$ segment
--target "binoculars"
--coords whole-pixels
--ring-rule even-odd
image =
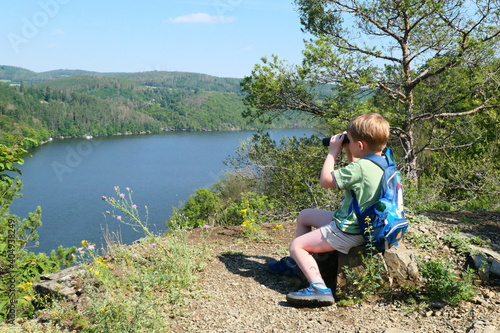
[[[330,144],[331,137],[326,137],[328,138],[323,138],[322,140],[323,146],[329,146]],[[349,140],[346,134],[343,134],[343,140],[342,144],[345,145],[343,144],[348,144],[349,142]]]

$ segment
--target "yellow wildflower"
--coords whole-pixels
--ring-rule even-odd
[[[20,287],[22,290],[26,290],[27,289],[33,285],[33,283],[29,282],[25,282],[27,283],[23,283]]]

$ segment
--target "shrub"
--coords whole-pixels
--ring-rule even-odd
[[[195,194],[190,196],[187,202],[180,208],[174,208],[173,213],[167,223],[167,227],[171,230],[195,228],[207,225],[209,226],[220,225],[228,226],[241,225],[248,216],[253,215],[249,221],[248,218],[245,225],[249,227],[271,221],[269,211],[272,211],[273,205],[266,196],[251,192],[240,193],[234,198],[223,197],[221,193],[207,188],[197,189]],[[246,214],[242,214],[244,210]]]
[[[373,251],[368,250],[366,253],[358,253],[361,255],[363,268],[362,270],[350,269],[347,266],[343,267],[348,284],[347,285],[345,297],[340,303],[340,305],[349,305],[362,302],[372,295],[373,295],[382,287],[382,275],[385,271],[384,264],[379,256]]]
[[[427,298],[431,301],[440,301],[450,305],[459,305],[462,300],[471,300],[475,294],[475,291],[472,282],[474,273],[472,270],[468,270],[462,278],[453,272],[451,263],[438,259],[434,259],[419,264],[422,276],[425,281],[425,286]]]
[[[217,224],[216,221],[220,215],[223,208],[218,193],[208,188],[200,188],[193,194],[189,196],[188,200],[184,204],[182,208],[174,208],[171,218],[167,222],[167,226],[170,230],[195,228],[206,225],[213,225]]]

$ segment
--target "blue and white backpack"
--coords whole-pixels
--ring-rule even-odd
[[[394,162],[394,157],[391,148],[386,148],[384,156],[376,155],[370,155],[364,158],[370,160],[381,168],[384,172],[381,180],[382,186],[379,200],[361,212],[359,206],[355,193],[351,190],[353,200],[349,209],[350,214],[353,210],[357,217],[363,236],[369,246],[370,244],[379,251],[383,251],[397,245],[407,231],[409,224],[405,217],[403,203],[403,190],[401,182],[401,175]]]

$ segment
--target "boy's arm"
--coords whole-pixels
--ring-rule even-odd
[[[332,136],[329,147],[329,151],[327,156],[326,156],[320,177],[320,186],[327,188],[331,188],[338,187],[333,174],[336,159],[342,150],[343,134],[338,135]]]

